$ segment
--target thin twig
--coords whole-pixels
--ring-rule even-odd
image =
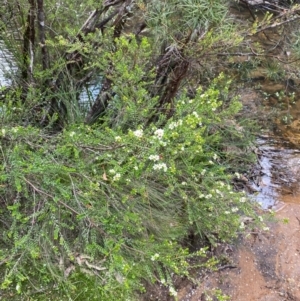
[[[54,199],[54,196],[51,195],[41,190],[35,186],[29,181],[24,177],[25,182],[29,184],[34,190],[51,198]],[[63,202],[59,200],[57,202],[62,205],[66,208],[70,210],[72,212],[77,215],[79,215],[79,213],[68,205]]]
[[[75,145],[77,146],[85,149],[92,150],[96,150],[105,151],[118,149],[126,146],[124,145],[119,145],[111,147],[97,147],[91,146],[79,145]]]

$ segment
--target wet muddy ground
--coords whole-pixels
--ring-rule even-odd
[[[288,202],[276,215],[280,222],[269,224],[270,230],[253,234],[244,239],[240,245],[233,248],[232,261],[231,266],[236,268],[229,268],[206,275],[198,288],[187,287],[180,292],[179,301],[201,301],[214,300],[207,297],[213,290],[220,289],[229,296],[231,301],[285,301],[292,300],[296,301],[300,300],[300,201],[299,197],[289,197],[282,199]],[[282,221],[288,219],[288,224]]]

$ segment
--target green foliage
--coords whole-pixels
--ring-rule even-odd
[[[174,53],[184,56],[181,61],[202,58],[217,47],[237,44],[241,39],[234,32],[233,26],[217,27],[224,22],[225,1],[187,1],[153,1],[147,5],[143,2],[136,3],[147,18],[152,34],[149,38],[127,33],[116,38],[114,29],[96,30],[85,36],[77,36],[80,26],[92,7],[100,8],[92,0],[82,6],[78,1],[47,1],[45,7],[50,27],[46,44],[51,60],[51,66],[46,70],[34,61],[34,84],[23,89],[18,87],[6,95],[5,101],[0,106],[1,125],[0,134],[1,145],[0,194],[0,227],[2,235],[0,239],[0,280],[4,298],[16,300],[47,300],[138,300],[137,293],[145,291],[145,284],[159,282],[169,288],[169,294],[175,297],[177,293],[172,280],[174,274],[190,277],[188,272],[195,261],[200,266],[213,268],[217,262],[215,258],[208,259],[205,247],[191,253],[187,239],[192,234],[211,244],[234,239],[245,227],[239,215],[254,216],[253,207],[243,192],[236,192],[231,185],[234,158],[227,149],[228,144],[242,143],[245,149],[251,139],[245,141],[248,132],[234,119],[242,106],[230,91],[230,80],[221,74],[206,86],[199,85],[197,71],[190,72],[191,76],[184,81],[178,80],[178,88],[164,108],[160,107],[159,95],[153,92],[157,86],[157,66],[153,63],[165,42],[175,41]],[[106,78],[109,82],[110,101],[104,112],[92,127],[83,123],[85,111],[79,107],[76,81],[90,74],[92,78]],[[59,132],[53,130],[59,114],[47,115],[54,98],[58,107],[65,110],[64,125]],[[178,64],[176,56],[171,56],[164,80],[170,82]],[[199,37],[182,47],[183,36],[188,38],[196,30]],[[66,63],[66,56],[74,54],[81,57],[77,65],[71,60]],[[49,83],[64,77],[54,89]],[[40,126],[45,118],[50,119],[46,127]],[[24,10],[28,9],[28,2],[20,1]],[[109,8],[104,18],[113,12]],[[195,14],[195,7],[203,13]],[[18,20],[25,28],[26,22]],[[218,293],[222,301],[225,297]],[[77,21],[71,24],[70,19]]]
[[[73,124],[57,135],[50,135],[44,130],[29,126],[10,127],[3,125],[1,129],[2,157],[1,182],[0,186],[3,203],[0,217],[6,221],[2,225],[1,260],[5,265],[2,269],[2,290],[16,288],[15,294],[30,295],[40,287],[47,290],[55,284],[57,295],[67,296],[71,300],[78,298],[88,300],[121,300],[132,299],[135,292],[144,291],[143,280],[153,282],[158,281],[170,287],[170,294],[176,295],[171,278],[172,273],[188,276],[189,258],[206,257],[204,249],[192,254],[182,243],[188,234],[193,232],[209,239],[211,243],[233,239],[242,229],[239,213],[252,216],[252,205],[247,202],[243,193],[235,192],[230,185],[231,178],[223,162],[222,143],[225,120],[232,118],[239,111],[239,102],[226,98],[229,81],[221,74],[207,89],[198,88],[194,98],[190,99],[184,91],[176,101],[174,115],[169,120],[163,118],[145,128],[145,119],[156,103],[143,93],[146,83],[140,82],[130,91],[127,86],[118,86],[118,97],[110,113],[104,117],[101,124],[92,127],[82,124]],[[143,77],[141,69],[121,61],[116,67],[118,80],[134,83]],[[129,47],[126,40],[121,39],[122,49]],[[116,61],[124,54],[115,52]],[[130,52],[136,48],[134,42]]]

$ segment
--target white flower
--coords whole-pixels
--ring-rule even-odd
[[[233,212],[237,212],[238,210],[238,208],[236,207],[234,207],[230,210]]]
[[[245,227],[244,221],[243,223],[242,221],[239,227],[240,229],[244,229]]]
[[[246,202],[246,198],[245,197],[241,197],[239,201],[242,203]]]
[[[168,127],[171,131],[172,130],[175,129],[178,125],[176,122],[171,122]]]
[[[204,175],[206,173],[206,169],[204,169],[201,171],[201,175]]]
[[[177,296],[177,294],[176,290],[172,287],[170,287],[169,290],[170,295],[173,296]]]
[[[186,186],[188,184],[185,182],[180,183],[184,186]]]
[[[238,179],[240,178],[240,174],[236,172],[235,173],[234,175],[236,176],[237,180]]]
[[[162,139],[164,132],[164,130],[162,129],[157,129],[154,133],[154,134],[158,139]]]
[[[113,177],[113,181],[117,181],[120,180],[121,176],[121,175],[122,174],[118,173],[114,175],[116,176]]]
[[[141,129],[139,130],[137,130],[132,133],[138,138],[142,138],[143,134],[143,130]]]
[[[265,231],[269,231],[270,230],[269,227],[264,227],[263,230]]]
[[[213,161],[210,160],[208,163],[212,165],[214,164]]]
[[[123,139],[119,136],[116,136],[115,139],[115,141],[119,142]]]
[[[149,158],[149,160],[154,161],[159,161],[160,158],[159,155],[150,155]]]
[[[199,117],[198,113],[194,111],[192,114],[197,118],[199,118]]]
[[[217,189],[214,191],[221,196],[223,197],[223,193]]]
[[[213,195],[209,194],[204,197],[207,199],[209,199],[213,197],[211,196]]]
[[[138,166],[134,166],[134,170],[138,170],[139,169]]]
[[[76,134],[73,130],[72,132],[70,132],[69,136],[72,137]]]
[[[163,170],[165,173],[167,171],[167,167],[165,163],[157,163],[159,164],[154,164],[153,169],[156,170]]]
[[[117,172],[113,169],[111,169],[110,168],[109,173],[114,174]]]
[[[262,216],[258,216],[258,219],[262,222],[263,221],[263,217]]]
[[[151,256],[151,260],[154,261],[159,258],[159,254],[157,253],[155,253],[155,254]]]
[[[229,214],[231,213],[228,211],[224,211],[224,213],[228,215]]]
[[[215,160],[218,158],[217,154],[214,154],[213,157],[214,161]]]

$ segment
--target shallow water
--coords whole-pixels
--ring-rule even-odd
[[[16,71],[16,65],[15,63],[12,55],[8,50],[4,44],[0,39],[0,89],[1,87],[10,86],[12,83],[12,76]]]
[[[285,145],[278,139],[276,140],[271,137],[265,137],[263,138],[258,138],[257,141],[259,152],[258,159],[259,157],[258,163],[260,170],[260,174],[255,177],[252,184],[257,193],[254,194],[253,198],[260,203],[264,209],[271,208],[276,208],[280,203],[282,199],[282,195],[290,195],[292,196],[298,194],[299,190],[298,180],[300,179],[300,153],[298,149],[294,148],[290,145]]]

